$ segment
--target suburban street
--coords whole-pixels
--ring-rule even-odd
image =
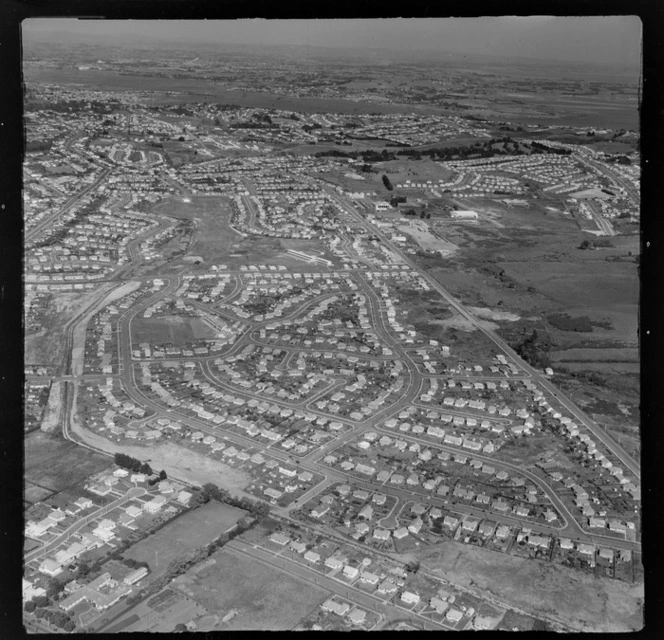
[[[112,168],[107,168],[102,170],[100,176],[91,184],[78,193],[73,196],[61,207],[51,214],[47,216],[25,234],[24,242],[27,244],[34,238],[39,235],[42,231],[51,225],[74,205],[83,197],[94,190],[105,181],[112,172]]]

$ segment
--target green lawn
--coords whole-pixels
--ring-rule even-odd
[[[243,510],[216,502],[211,500],[209,503],[186,513],[169,523],[152,535],[131,547],[125,552],[124,556],[148,563],[153,574],[158,575],[165,572],[172,561],[185,555],[189,552],[210,542],[231,527],[239,519],[247,513]]]

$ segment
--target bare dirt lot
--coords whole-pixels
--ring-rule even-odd
[[[643,585],[629,585],[620,581],[595,577],[551,563],[520,558],[454,542],[450,541],[416,552],[423,565],[439,575],[461,584],[474,584],[500,598],[536,615],[540,613],[557,618],[562,622],[581,631],[610,632],[625,632],[640,629],[642,624]]]

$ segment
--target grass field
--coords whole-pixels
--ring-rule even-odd
[[[638,362],[638,351],[634,348],[613,348],[615,349],[604,348],[600,350],[591,348],[571,348],[569,349],[557,351],[554,356],[555,360],[563,362],[585,362],[589,361],[606,362]]]
[[[147,562],[155,578],[165,572],[170,562],[183,556],[190,551],[208,543],[235,524],[246,512],[240,509],[219,503],[215,501],[210,502],[177,518],[152,535],[131,547],[124,553],[125,557]]]
[[[215,331],[200,318],[190,318],[179,316],[167,316],[156,318],[133,318],[132,323],[132,337],[134,345],[142,342],[155,343],[164,343],[181,344],[202,339],[214,339],[216,335]]]
[[[439,575],[461,584],[469,584],[471,577],[476,587],[495,593],[502,601],[510,602],[536,616],[540,613],[556,617],[566,624],[578,630],[604,632],[624,632],[640,629],[643,623],[642,613],[643,585],[632,585],[606,578],[599,578],[547,562],[520,558],[454,542],[449,541],[415,553],[423,565]]]
[[[252,237],[243,237],[231,228],[229,224],[232,213],[228,199],[220,196],[192,196],[189,203],[183,202],[182,198],[174,197],[165,200],[154,207],[153,212],[178,218],[196,220],[197,227],[188,254],[194,256],[200,256],[208,263],[223,263],[233,267],[249,264],[283,264],[288,267],[301,268],[304,263],[286,255],[287,248],[304,251],[324,249],[324,245],[316,240],[281,239],[258,236]]]
[[[42,501],[53,493],[52,490],[41,487],[30,482],[26,482],[24,489],[24,501],[31,504]]]
[[[182,198],[176,197],[167,198],[159,203],[151,210],[155,213],[177,218],[196,221],[197,226],[189,253],[198,256],[202,256],[206,261],[214,263],[226,260],[229,253],[232,253],[231,246],[241,238],[229,225],[231,210],[229,199],[219,196],[190,196],[190,202],[184,202]]]
[[[325,591],[298,580],[286,573],[236,553],[227,546],[210,557],[214,562],[195,572],[191,571],[175,580],[173,586],[217,614],[222,619],[216,626],[216,630],[290,630],[326,597]]]
[[[112,463],[111,459],[88,450],[84,450],[72,443],[61,438],[52,436],[37,431],[28,435],[25,439],[25,467],[24,474],[27,490],[31,487],[33,483],[44,489],[50,489],[57,492],[83,481],[89,476],[110,467]]]

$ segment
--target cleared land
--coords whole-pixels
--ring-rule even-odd
[[[582,631],[613,632],[625,632],[640,629],[643,623],[642,610],[644,592],[643,585],[629,585],[620,581],[596,577],[555,564],[493,552],[473,546],[450,541],[415,553],[425,566],[440,576],[461,584],[474,585],[536,615],[540,613],[559,619],[563,623]]]
[[[213,501],[186,513],[172,521],[152,535],[131,547],[124,553],[125,557],[147,562],[154,577],[157,577],[165,572],[172,561],[181,558],[189,552],[208,543],[234,525],[246,512],[240,509]]]
[[[24,362],[28,364],[49,365],[61,366],[65,358],[67,343],[66,336],[67,322],[106,290],[112,288],[113,284],[105,284],[92,291],[84,293],[65,293],[59,292],[51,297],[47,308],[48,314],[41,323],[43,328],[38,332],[25,335],[24,342],[25,347]]]
[[[72,429],[83,442],[111,453],[122,452],[138,459],[145,460],[148,456],[154,468],[164,469],[175,478],[199,485],[211,482],[234,493],[238,493],[251,482],[251,477],[242,471],[186,448],[172,443],[166,443],[147,447],[120,445],[80,427],[75,421]]]
[[[59,492],[70,486],[83,482],[89,476],[97,473],[109,467],[111,463],[110,458],[81,448],[74,444],[59,437],[51,436],[36,430],[25,438],[25,476],[27,497],[38,497],[39,493],[36,489],[32,488],[32,483],[43,489],[50,489],[54,492]]]
[[[46,408],[42,420],[41,429],[47,432],[51,432],[59,428],[63,397],[63,386],[61,382],[57,381],[52,383]]]
[[[290,630],[326,597],[326,592],[277,569],[237,554],[227,546],[212,556],[206,566],[192,570],[174,581],[173,586],[218,615],[222,619],[215,627],[219,630]]]

